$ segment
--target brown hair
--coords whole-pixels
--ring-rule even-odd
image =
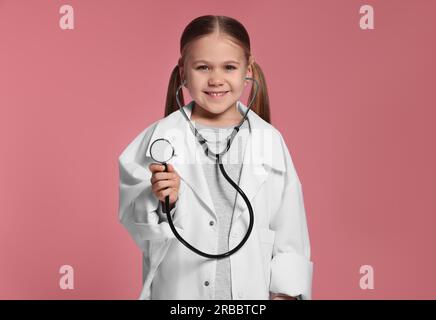
[[[165,117],[178,109],[175,94],[176,90],[182,83],[180,78],[179,65],[182,66],[189,48],[189,44],[200,37],[208,35],[218,31],[231,37],[233,41],[239,44],[244,51],[244,54],[248,62],[251,54],[250,49],[250,41],[248,33],[242,24],[236,20],[232,18],[224,16],[207,15],[194,18],[185,28],[182,34],[180,42],[180,50],[181,56],[177,64],[171,74],[169,82],[166,100]],[[264,75],[259,65],[254,61],[252,64],[252,77],[259,82],[259,89],[256,97],[250,110],[255,112],[268,123],[270,123],[270,118],[269,101],[266,83]],[[183,90],[180,90],[179,97],[181,104],[185,105],[183,94]],[[251,101],[254,93],[254,85],[252,85],[248,100]]]

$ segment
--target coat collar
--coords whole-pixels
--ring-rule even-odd
[[[186,119],[179,109],[159,121],[153,132],[150,142],[147,147],[146,156],[151,158],[150,147],[153,141],[160,138],[169,139],[175,150],[175,156],[169,161],[181,178],[197,195],[212,216],[217,217],[210,192],[203,170],[198,160],[198,156],[202,156],[203,150],[194,135]],[[239,185],[250,201],[252,200],[261,186],[266,180],[271,169],[286,171],[281,143],[277,141],[277,132],[273,127],[254,112],[250,110],[247,115],[250,131],[245,149]],[[236,220],[242,212],[249,211],[244,200],[238,193],[236,199],[235,211],[233,219]],[[194,104],[194,100],[182,107],[190,120]],[[243,116],[248,108],[238,100],[236,105]]]

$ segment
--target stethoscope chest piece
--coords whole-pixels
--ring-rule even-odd
[[[150,154],[153,160],[159,163],[166,165],[167,162],[173,157],[175,153],[175,149],[169,141],[169,140],[162,138],[158,138],[160,139],[157,139],[151,144],[150,149]]]

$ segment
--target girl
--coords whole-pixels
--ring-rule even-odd
[[[190,22],[182,34],[180,45],[181,56],[171,75],[166,102],[165,117],[146,128],[131,142],[119,157],[120,175],[120,191],[119,218],[143,253],[143,287],[139,299],[311,299],[312,269],[309,239],[301,184],[284,140],[279,132],[270,123],[269,103],[265,78],[250,51],[249,35],[241,23],[229,17],[208,15],[199,17]],[[209,259],[192,252],[176,239],[170,228],[162,206],[168,195],[174,225],[183,238],[199,250],[212,254],[227,252],[239,244],[248,228],[249,218],[246,204],[238,193],[220,173],[218,165],[204,153],[176,104],[175,90],[183,83],[193,100],[185,105],[182,97],[183,110],[206,141],[210,150],[218,153],[225,148],[226,138],[240,122],[248,109],[239,99],[251,77],[259,82],[259,91],[229,150],[221,160],[230,178],[237,183],[249,199],[254,212],[254,225],[250,236],[242,248],[232,255],[223,259]],[[153,162],[149,146],[158,138],[167,138],[175,147],[175,155],[168,163],[168,172],[164,172],[164,166]],[[248,101],[254,96],[253,87]]]

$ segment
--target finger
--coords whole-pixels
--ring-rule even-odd
[[[179,176],[176,170],[175,170],[173,165],[168,163],[167,165],[168,169],[168,172],[174,173],[175,177],[174,175],[175,178],[174,179],[180,178],[179,177]]]
[[[176,180],[177,176],[175,173],[159,172],[155,173],[154,173],[151,178],[150,181],[152,184],[158,181],[165,180]]]
[[[173,188],[165,188],[167,189],[163,189],[157,192],[158,199],[162,201],[165,201],[166,196],[170,196],[171,199],[171,193],[175,191],[174,190]]]
[[[167,188],[171,188],[175,187],[174,185],[174,181],[170,180],[161,180],[157,182],[155,182],[152,186],[152,190],[156,193],[157,193]]]
[[[152,173],[159,172],[163,172],[165,170],[165,166],[161,164],[153,163],[149,165],[149,168]]]
[[[296,298],[294,297],[282,294],[278,294],[280,295],[276,295],[273,299],[274,300],[296,300]]]

